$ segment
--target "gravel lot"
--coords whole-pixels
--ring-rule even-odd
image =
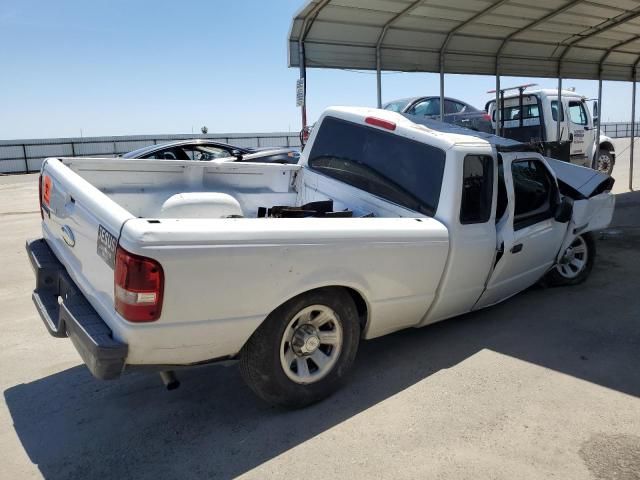
[[[264,405],[244,386],[234,365],[201,367],[181,373],[182,388],[167,393],[156,374],[130,373],[117,382],[100,382],[91,377],[68,339],[54,339],[47,334],[29,298],[35,282],[24,251],[25,238],[39,236],[36,175],[0,177],[0,264],[4,272],[0,284],[0,322],[3,344],[0,354],[0,440],[1,478],[231,478],[360,478],[639,479],[640,473],[640,195],[631,193],[619,194],[615,225],[601,235],[597,263],[589,280],[581,286],[556,289],[531,289],[496,307],[421,329],[406,331],[362,344],[352,381],[334,397],[303,411],[284,411]]]

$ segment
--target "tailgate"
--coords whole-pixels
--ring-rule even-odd
[[[103,193],[62,163],[56,159],[46,159],[42,166],[42,188],[41,203],[44,215],[43,226],[43,236],[58,259],[98,313],[106,320],[113,316],[114,306],[113,297],[115,249],[121,228],[125,221],[134,217]]]

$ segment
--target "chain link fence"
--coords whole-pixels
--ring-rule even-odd
[[[17,173],[26,173],[39,171],[43,160],[48,157],[114,157],[145,146],[156,144],[162,144],[177,140],[196,139],[210,139],[240,147],[256,148],[265,147],[301,147],[298,133],[282,132],[274,133],[220,134],[192,135],[187,134],[167,135],[150,135],[98,137],[18,140],[0,140],[0,174]]]

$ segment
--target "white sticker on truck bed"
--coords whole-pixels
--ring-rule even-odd
[[[101,225],[99,225],[97,241],[97,253],[112,269],[115,268],[115,257],[117,242],[116,237],[108,231]]]

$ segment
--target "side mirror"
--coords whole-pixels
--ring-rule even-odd
[[[597,124],[599,120],[599,107],[597,99],[593,104],[593,122],[594,126],[597,125]]]
[[[231,151],[231,155],[235,157],[237,161],[242,161],[243,157],[243,156],[240,150],[236,149],[235,149]]]
[[[557,222],[562,223],[567,223],[571,219],[573,211],[573,201],[567,197],[563,197],[560,203],[556,208],[554,217]]]

